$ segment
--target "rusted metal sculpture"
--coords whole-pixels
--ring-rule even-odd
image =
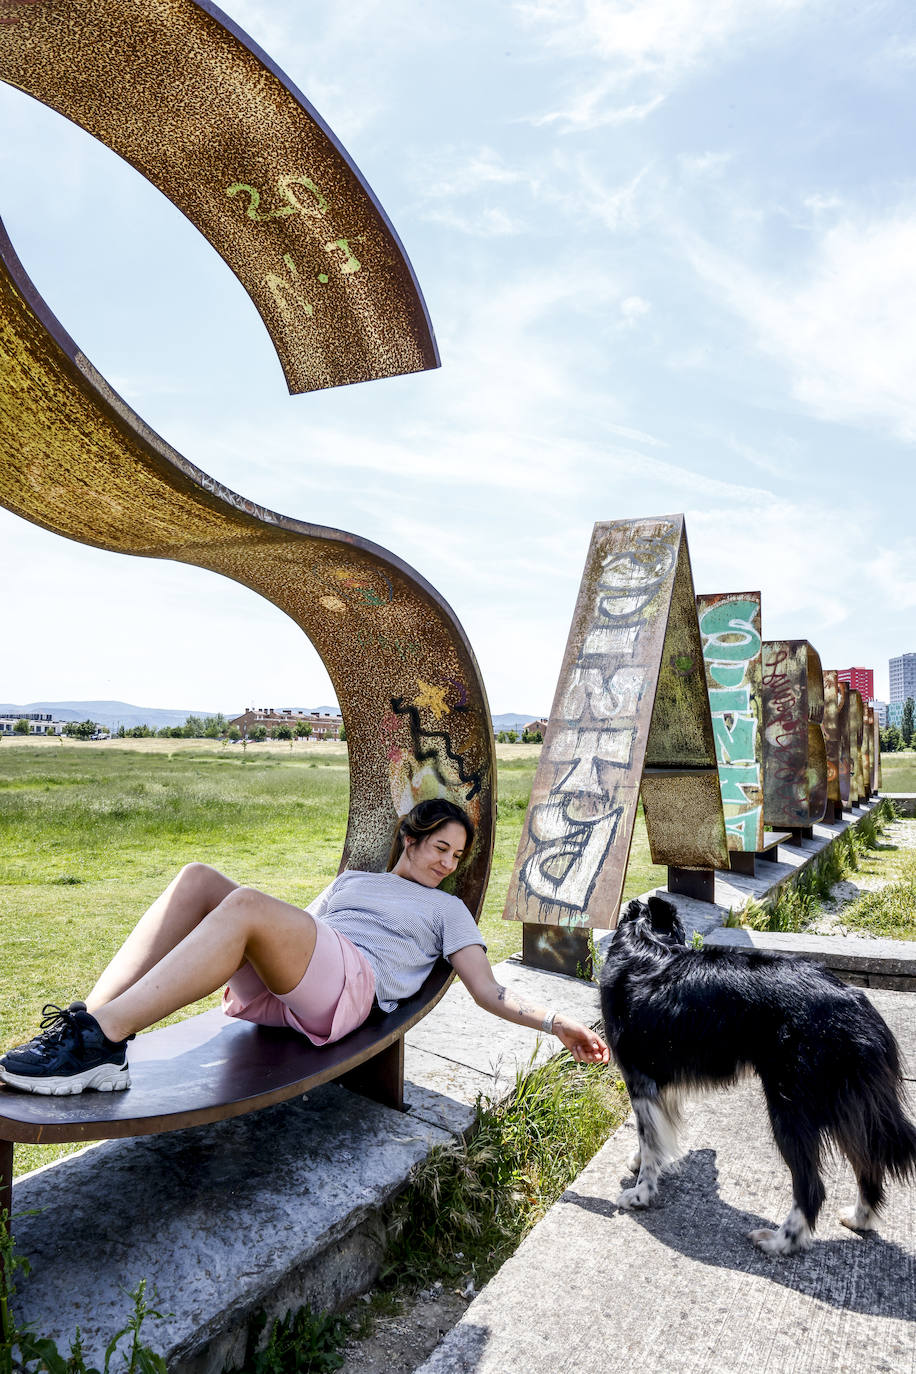
[[[52,532],[109,551],[180,561],[227,576],[265,597],[299,624],[322,657],[340,702],[349,745],[350,811],[341,867],[383,869],[396,817],[426,795],[449,795],[466,807],[478,825],[477,840],[454,888],[478,916],[487,884],[495,824],[495,759],[489,708],[474,654],[453,612],[432,586],[392,553],[357,536],[278,515],[216,483],[148,428],[93,368],[41,298],[0,227],[0,504]],[[413,273],[384,214],[335,138],[277,68],[211,4],[178,0],[40,0],[16,7],[0,27],[0,76],[76,121],[129,160],[188,215],[232,267],[263,315],[293,392],[435,367],[435,344]],[[122,1102],[65,1103],[4,1092],[0,1121],[0,1205],[9,1199],[13,1141],[93,1139],[151,1133],[239,1114],[338,1075],[397,1106],[403,1086],[403,1034],[442,997],[452,974],[441,961],[414,999],[324,1054],[302,1043],[277,1054],[255,1026],[230,1027],[218,1012],[142,1038],[134,1086]],[[181,1056],[181,1110],[168,1106],[176,1053]]]
[[[762,752],[762,661],[761,600],[759,592],[698,595],[697,605],[728,846],[730,854],[755,854],[764,848]]]
[[[837,716],[839,788],[842,805],[847,808],[851,803],[851,781],[849,717],[850,711],[849,684],[837,679]]]
[[[825,670],[823,675],[824,685],[824,714],[822,724],[827,762],[827,805],[825,819],[830,822],[842,819],[843,806],[840,779],[840,707],[838,670]]]
[[[789,830],[797,842],[810,835],[813,824],[824,819],[827,802],[827,757],[821,723],[824,711],[823,672],[818,654],[806,640],[763,641],[763,684],[765,820],[768,827]]]
[[[195,224],[235,273],[264,320],[293,393],[437,367],[438,355],[427,312],[411,267],[395,233],[367,184],[330,129],[273,61],[209,0],[37,0],[10,10],[0,28],[0,78],[61,113],[119,154],[162,192]]]
[[[859,806],[866,798],[862,759],[862,744],[864,728],[864,712],[861,694],[850,686],[849,691],[849,745],[850,767],[850,804],[854,807]]]
[[[728,857],[689,557],[682,515],[665,518],[603,523],[595,527],[503,917],[525,922],[523,959],[547,967],[571,968],[584,958],[586,928],[615,926],[641,788],[653,861],[680,870],[713,870]]]

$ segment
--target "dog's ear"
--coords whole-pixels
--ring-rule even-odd
[[[648,909],[654,926],[661,929],[672,929],[675,924],[679,923],[677,910],[673,903],[656,896],[651,896],[648,900]]]
[[[626,923],[636,920],[640,915],[645,913],[645,907],[643,903],[637,899],[631,899],[620,912],[618,919],[618,927]]]

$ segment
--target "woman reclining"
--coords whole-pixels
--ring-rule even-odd
[[[223,1011],[263,1025],[290,1027],[319,1046],[339,1039],[363,1023],[376,1005],[385,1013],[418,990],[440,956],[447,958],[478,1005],[506,1020],[557,1036],[579,1062],[607,1062],[609,1050],[601,1038],[585,1025],[542,1007],[529,1005],[495,981],[477,925],[462,900],[438,889],[471,849],[475,828],[464,810],[444,798],[423,801],[398,823],[387,873],[345,870],[304,910],[232,881],[208,864],[187,864],[140,920],[83,1002],[74,1002],[66,1009],[46,1005],[42,1031],[30,1042],[0,1056],[0,1078],[7,1086],[34,1093],[58,1095],[129,1088],[127,1042],[139,1031],[224,986]]]

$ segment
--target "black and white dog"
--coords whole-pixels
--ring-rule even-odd
[[[639,1148],[629,1164],[638,1179],[616,1199],[621,1208],[645,1207],[658,1192],[659,1172],[676,1157],[680,1098],[692,1089],[733,1084],[746,1071],[756,1071],[762,1082],[775,1139],[792,1176],[793,1206],[780,1228],[750,1231],[750,1239],[771,1255],[788,1255],[807,1247],[825,1196],[820,1167],[825,1150],[833,1146],[848,1156],[858,1182],[859,1200],[839,1217],[852,1230],[871,1230],[884,1198],[885,1174],[901,1180],[916,1173],[916,1130],[902,1110],[902,1081],[897,1041],[864,994],[805,958],[757,951],[688,948],[674,905],[654,896],[646,903],[632,900],[623,911],[600,976],[602,1008],[608,1041],[626,1084],[637,1120]]]

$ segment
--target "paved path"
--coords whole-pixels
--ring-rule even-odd
[[[837,1209],[855,1200],[855,1184],[845,1161],[826,1170],[828,1197],[813,1248],[804,1255],[782,1260],[765,1258],[744,1236],[751,1227],[782,1222],[790,1201],[789,1176],[770,1138],[762,1096],[755,1079],[727,1093],[713,1095],[688,1107],[681,1172],[664,1180],[659,1201],[644,1213],[621,1212],[613,1202],[622,1185],[632,1182],[624,1163],[635,1147],[635,1127],[630,1120],[613,1137],[472,1304],[418,1374],[562,1374],[629,1374],[729,1374],[750,1369],[756,1374],[829,1374],[846,1371],[916,1372],[916,1189],[892,1185],[885,1221],[877,1235],[861,1238],[838,1225]],[[875,990],[868,994],[892,1025],[907,1059],[912,1090],[916,1097],[916,994]]]

